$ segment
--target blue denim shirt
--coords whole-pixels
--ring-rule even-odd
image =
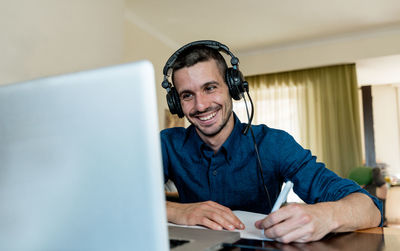
[[[192,124],[187,128],[172,128],[161,131],[161,140],[165,183],[169,178],[174,182],[179,193],[180,201],[184,203],[197,202],[211,200],[228,207],[232,210],[242,210],[267,214],[271,209],[280,192],[283,182],[290,180],[294,183],[294,192],[304,201],[309,204],[327,201],[335,201],[355,192],[360,192],[369,195],[382,213],[382,206],[380,201],[368,193],[354,182],[348,179],[343,179],[325,167],[323,163],[316,162],[316,157],[311,155],[310,151],[302,148],[289,134],[284,131],[270,128],[265,125],[252,125],[259,151],[265,183],[272,203],[270,203],[264,190],[258,166],[252,138],[250,132],[245,136],[242,131],[246,124],[240,122],[235,114],[235,124],[233,130],[218,152],[214,154],[213,150],[201,140]]]

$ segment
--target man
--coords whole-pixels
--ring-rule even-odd
[[[377,226],[381,223],[380,203],[353,182],[339,177],[324,167],[323,163],[317,163],[314,156],[295,142],[293,138],[283,131],[269,128],[264,125],[252,126],[256,143],[252,141],[251,133],[242,134],[246,124],[241,123],[232,110],[232,101],[226,77],[227,65],[220,53],[211,45],[200,43],[185,46],[172,58],[176,58],[171,66],[173,87],[162,84],[169,91],[174,88],[178,99],[174,101],[182,113],[191,124],[188,128],[174,128],[163,130],[161,136],[165,180],[171,179],[177,187],[181,203],[167,202],[167,214],[169,222],[188,225],[202,225],[212,229],[224,229],[231,230],[244,228],[242,223],[230,210],[243,210],[267,214],[270,213],[265,219],[261,219],[255,223],[256,227],[264,230],[266,236],[282,242],[306,242],[318,240],[330,232],[341,232]],[[294,190],[307,204],[290,204],[270,214],[273,203],[279,194],[282,183],[290,179],[294,184]],[[258,171],[258,164],[254,144],[258,146],[263,172]],[[225,47],[221,49],[233,56]],[[263,182],[268,187],[263,190]],[[233,68],[238,68],[235,62]]]

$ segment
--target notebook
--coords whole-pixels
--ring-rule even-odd
[[[0,87],[0,250],[169,250],[168,232],[163,184],[153,65],[145,60],[132,63],[58,76],[44,78]],[[190,240],[176,249],[183,250],[196,243],[197,233],[182,237],[172,228],[169,234],[179,240]],[[213,230],[201,230],[208,233]]]

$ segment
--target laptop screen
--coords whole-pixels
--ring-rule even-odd
[[[154,76],[153,68],[149,62],[141,61],[106,68],[34,80],[0,87],[0,250],[168,250],[168,239],[162,174]]]

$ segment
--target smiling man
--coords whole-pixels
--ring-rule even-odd
[[[213,60],[203,62],[199,62],[191,67],[186,67],[179,70],[174,73],[174,83],[185,83],[176,87],[180,98],[183,112],[189,121],[196,129],[196,131],[201,139],[217,153],[222,144],[228,137],[234,126],[234,119],[232,111],[232,101],[229,95],[228,87],[225,83],[223,76],[217,65],[217,61]]]
[[[161,138],[165,181],[171,179],[178,188],[180,203],[167,202],[168,221],[178,224],[191,225],[200,225],[219,230],[224,229],[231,230],[244,228],[242,222],[233,214],[232,210],[241,210],[270,214],[264,219],[254,222],[258,228],[263,229],[266,236],[282,242],[306,242],[320,239],[330,232],[352,231],[357,229],[378,226],[381,221],[381,205],[377,199],[371,196],[352,181],[340,178],[316,160],[309,151],[304,149],[286,132],[270,128],[265,125],[251,126],[255,137],[255,143],[249,134],[242,133],[248,124],[241,123],[232,110],[232,97],[239,99],[235,92],[237,81],[243,81],[237,65],[238,61],[227,47],[214,41],[198,41],[183,47],[172,56],[164,69],[165,79],[162,86],[168,90],[167,99],[171,112],[176,113],[181,117],[185,116],[191,124],[188,128],[172,128],[161,131]],[[294,191],[308,204],[290,204],[271,214],[272,203],[276,200],[283,182],[290,179],[294,184]],[[233,67],[229,69],[219,50],[231,55]],[[173,86],[166,80],[171,69]],[[255,151],[255,144],[259,150],[259,157]]]

